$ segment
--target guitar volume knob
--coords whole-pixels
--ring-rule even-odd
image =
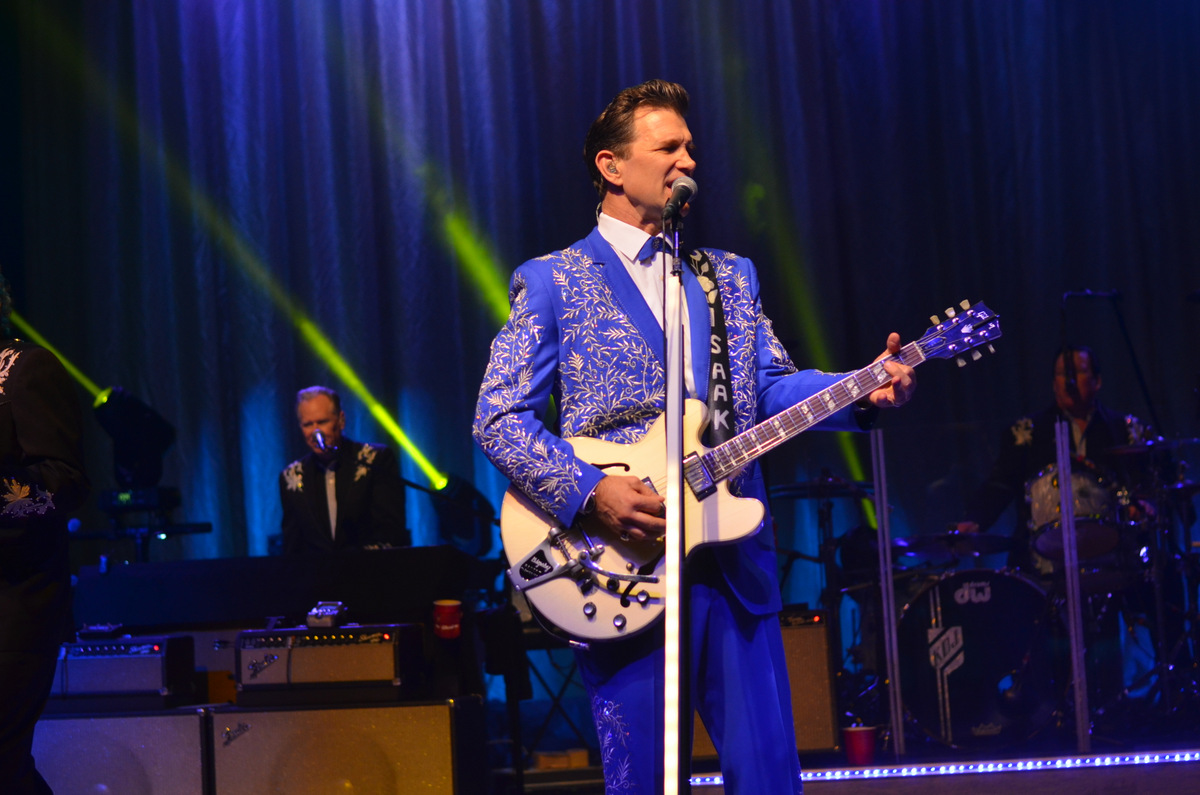
[[[635,597],[637,602],[641,605],[645,605],[649,602],[650,596],[648,592],[643,589],[637,593]]]
[[[586,617],[590,619],[595,617],[597,610],[596,605],[592,602],[586,602],[583,607],[583,612]]]
[[[619,631],[624,629],[626,625],[626,619],[623,614],[619,614],[613,618],[613,623],[614,627]]]

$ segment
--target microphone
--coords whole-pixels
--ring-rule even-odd
[[[1097,291],[1088,289],[1077,291],[1068,291],[1063,294],[1063,302],[1070,298],[1098,298],[1116,300],[1120,300],[1121,296],[1119,290]]]
[[[682,208],[698,191],[697,183],[691,177],[681,176],[672,183],[672,194],[663,211],[663,218],[664,222],[677,216]]]
[[[328,451],[326,440],[324,435],[319,429],[314,432],[314,440],[319,450],[323,453]]]

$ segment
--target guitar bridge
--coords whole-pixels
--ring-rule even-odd
[[[549,580],[565,575],[577,579],[589,579],[594,575],[612,580],[633,583],[653,583],[658,581],[658,577],[639,574],[613,572],[603,568],[595,562],[607,550],[604,545],[589,541],[588,548],[579,550],[575,557],[571,557],[572,546],[562,540],[566,532],[559,527],[550,531],[545,539],[527,555],[509,568],[509,576],[515,588],[520,591],[535,587]],[[555,549],[568,560],[563,563],[557,563],[554,554]]]
[[[582,567],[596,574],[612,580],[617,580],[632,583],[656,583],[659,579],[655,576],[629,573],[623,574],[609,571],[602,568],[595,562],[595,558],[600,556],[604,551],[604,547],[600,546],[594,549],[580,551],[578,562]]]

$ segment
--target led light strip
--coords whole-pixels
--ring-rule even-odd
[[[924,776],[1039,771],[1136,765],[1200,762],[1200,751],[1190,751],[1038,759],[918,765],[898,767],[877,767],[871,768],[818,770],[802,773],[803,781],[819,781]]]
[[[946,763],[892,767],[817,770],[802,772],[802,780],[806,782],[894,778],[1060,770],[1139,765],[1150,765],[1200,762],[1200,750],[1114,755],[961,763]],[[723,786],[723,776],[717,775],[691,776],[691,786]]]

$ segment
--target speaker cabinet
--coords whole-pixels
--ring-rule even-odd
[[[486,784],[481,703],[476,699],[427,704],[382,705],[342,708],[222,708],[212,711],[212,735],[215,787],[220,795],[261,795],[275,792],[302,795],[338,792],[387,793],[484,793]]]
[[[126,795],[203,795],[207,792],[204,742],[207,735],[203,711],[196,710],[167,714],[79,717],[44,716],[37,725],[34,734],[33,753],[38,769],[54,791],[60,795],[76,793],[122,793]]]
[[[786,610],[780,616],[784,650],[787,662],[797,746],[799,752],[829,751],[838,748],[839,744],[832,658],[826,616],[823,612]],[[693,758],[711,758],[717,756],[712,741],[697,714],[695,721]]]

